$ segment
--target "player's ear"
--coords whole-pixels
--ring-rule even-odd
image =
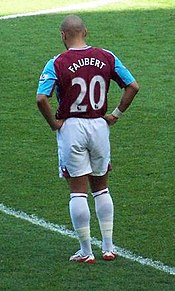
[[[61,37],[63,41],[66,40],[66,35],[64,31],[61,31]]]
[[[87,29],[85,27],[84,33],[83,37],[84,35],[84,39],[87,35]]]

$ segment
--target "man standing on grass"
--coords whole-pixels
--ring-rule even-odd
[[[41,75],[37,92],[37,104],[42,114],[50,126],[52,130],[57,131],[58,150],[60,175],[65,177],[68,182],[70,189],[70,202],[69,204],[70,214],[73,226],[78,235],[80,244],[80,250],[70,257],[70,261],[81,262],[94,263],[95,261],[91,246],[90,231],[90,213],[87,200],[88,184],[90,186],[95,202],[95,208],[99,223],[102,239],[102,258],[105,260],[113,260],[117,257],[113,245],[113,202],[108,189],[108,171],[110,167],[110,157],[109,126],[115,124],[129,106],[138,91],[138,86],[134,78],[131,74],[116,56],[112,52],[99,48],[92,47],[86,44],[85,39],[87,31],[82,19],[74,15],[70,15],[65,18],[62,23],[60,28],[62,40],[67,50],[49,61],[46,65]],[[106,115],[107,107],[107,96],[110,80],[114,80],[120,87],[124,89],[119,104],[110,115]],[[52,96],[55,88],[59,104],[55,117],[53,114],[47,98]]]

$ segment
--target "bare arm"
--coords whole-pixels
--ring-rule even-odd
[[[117,108],[121,113],[125,112],[128,107],[129,107],[138,91],[139,91],[139,87],[137,83],[138,82],[133,82],[125,88],[123,94],[122,94],[120,102]],[[106,115],[104,117],[108,123],[110,125],[111,125],[115,124],[118,119],[118,117],[114,116],[113,113],[112,114]]]
[[[36,98],[37,100],[37,105],[41,113],[44,117],[51,128],[54,131],[58,129],[60,129],[63,124],[64,120],[57,120],[52,112],[52,110],[48,100],[47,96],[43,94],[38,94]]]

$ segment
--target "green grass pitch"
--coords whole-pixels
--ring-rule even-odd
[[[174,205],[175,173],[174,163],[175,159],[175,125],[174,110],[175,106],[174,87],[174,66],[175,52],[173,39],[175,28],[175,3],[170,0],[148,1],[130,0],[117,2],[97,9],[77,12],[85,20],[89,31],[87,42],[92,45],[112,50],[134,74],[140,86],[140,91],[133,104],[122,119],[111,129],[111,145],[113,170],[110,174],[110,188],[115,206],[114,244],[144,257],[159,261],[169,266],[175,266],[174,230],[175,226],[175,209]],[[46,61],[64,50],[58,31],[58,25],[66,14],[60,14],[25,17],[0,21],[0,66],[1,70],[0,85],[0,128],[1,132],[0,147],[1,170],[0,175],[0,202],[9,207],[42,217],[48,221],[72,229],[68,210],[69,192],[65,181],[57,179],[57,152],[55,134],[51,131],[37,110],[35,98],[39,75]],[[175,284],[174,276],[120,257],[114,262],[104,263],[100,258],[100,249],[93,247],[98,261],[95,265],[71,264],[67,259],[78,249],[78,241],[44,229],[24,221],[0,212],[0,290],[26,291],[55,290],[134,290],[161,290],[173,291]],[[5,15],[42,9],[52,8],[58,4],[63,5],[60,1],[30,1],[26,6],[24,1],[16,1],[15,10],[12,9],[12,1],[2,0],[0,6],[0,15]],[[121,92],[112,82],[109,94],[109,112],[114,109],[120,97]],[[92,236],[101,239],[94,211],[93,199],[89,194],[89,201],[92,214],[91,222]],[[53,97],[52,106],[56,109],[56,101]],[[65,1],[64,5],[70,3]]]

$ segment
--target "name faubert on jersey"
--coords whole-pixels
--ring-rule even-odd
[[[72,65],[68,67],[69,70],[74,73],[80,68],[86,66],[94,66],[100,68],[98,69],[102,69],[102,68],[107,65],[102,61],[98,60],[100,59],[92,58],[94,57],[88,58],[87,57],[85,58],[78,59],[76,63],[72,63]]]

